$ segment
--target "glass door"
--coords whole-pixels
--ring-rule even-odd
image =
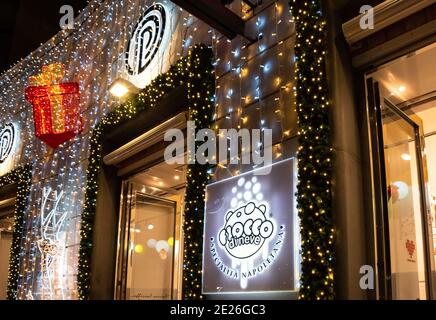
[[[14,218],[13,215],[2,216],[0,211],[0,300],[6,300],[7,296],[8,273],[10,256],[10,251],[12,244],[12,239]]]
[[[372,136],[373,170],[376,215],[377,261],[379,280],[379,295],[381,299],[404,299],[411,300],[431,298],[431,265],[432,249],[430,245],[428,196],[426,190],[427,172],[421,123],[419,117],[407,115],[391,101],[381,85],[368,79],[368,89],[370,104],[370,123]]]
[[[175,260],[174,245],[177,202],[157,196],[144,193],[143,187],[131,182],[124,182],[120,227],[116,295],[118,299],[135,300],[168,300],[174,298],[174,268]]]

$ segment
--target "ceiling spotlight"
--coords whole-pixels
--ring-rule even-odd
[[[139,88],[138,88],[130,82],[124,79],[120,78],[118,79],[117,79],[111,84],[109,88],[109,92],[114,96],[121,99],[126,97],[132,94],[136,94],[139,93]]]
[[[154,229],[154,225],[150,224],[149,224],[147,228],[149,229],[147,230],[151,230]]]
[[[179,180],[180,178],[180,176],[176,175],[174,177],[175,180]]]
[[[398,89],[398,90],[400,93],[404,93],[406,91],[406,87],[404,86],[400,86]]]

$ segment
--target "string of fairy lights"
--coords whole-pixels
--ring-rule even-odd
[[[300,299],[316,300],[335,299],[335,279],[334,275],[335,255],[335,231],[332,214],[331,203],[331,187],[333,164],[333,154],[329,116],[330,107],[326,71],[326,30],[327,24],[321,2],[316,0],[309,1],[291,0],[289,5],[296,24],[296,35],[295,52],[297,61],[295,74],[299,137],[298,162],[298,186],[297,199],[300,222],[302,257],[300,288]]]
[[[228,126],[238,128],[273,128],[279,138],[274,140],[273,151],[275,161],[293,153],[283,151],[285,142],[297,135],[295,110],[294,106],[289,107],[293,86],[292,68],[293,62],[292,56],[293,36],[294,32],[286,0],[267,3],[259,1],[251,1],[258,6],[253,9],[244,2],[240,2],[240,6],[234,2],[237,11],[247,22],[250,27],[249,35],[257,41],[252,42],[245,38],[239,37],[231,41],[224,38],[218,38],[216,42],[217,46],[228,48],[227,55],[220,54],[216,59],[217,79],[216,122],[214,126],[215,130]],[[253,169],[234,165],[227,165],[220,163],[215,171],[218,177],[226,177],[238,175],[243,171]]]
[[[90,295],[90,265],[92,253],[92,234],[98,187],[97,177],[101,156],[101,137],[108,128],[134,117],[139,111],[156,106],[164,94],[183,82],[188,84],[191,118],[198,122],[197,127],[207,127],[215,120],[214,128],[228,117],[231,123],[238,123],[238,127],[266,127],[275,121],[279,122],[280,138],[273,147],[275,160],[287,156],[283,143],[297,134],[295,123],[287,117],[294,112],[293,101],[288,101],[294,85],[297,95],[297,106],[300,148],[299,153],[300,182],[298,192],[299,213],[302,225],[302,262],[301,299],[333,298],[334,294],[333,266],[334,262],[334,231],[330,214],[330,188],[332,156],[328,139],[329,135],[327,89],[324,69],[325,45],[325,21],[322,16],[319,1],[291,1],[291,8],[297,27],[295,50],[299,65],[296,71],[296,85],[292,79],[292,52],[288,50],[293,40],[293,31],[286,0],[280,0],[259,9],[246,18],[257,38],[262,32],[262,39],[252,44],[240,38],[230,42],[216,35],[214,30],[208,29],[208,38],[199,39],[200,29],[194,31],[192,15],[184,14],[181,20],[183,27],[179,36],[172,36],[171,49],[175,56],[187,56],[175,62],[168,57],[166,62],[160,61],[157,73],[172,62],[172,67],[158,76],[134,99],[113,109],[116,104],[109,96],[108,89],[113,80],[123,74],[124,66],[120,57],[138,19],[148,7],[128,0],[112,1],[95,0],[90,2],[76,23],[76,31],[63,31],[0,77],[0,113],[20,122],[22,128],[21,139],[23,147],[18,163],[33,163],[33,183],[29,190],[28,205],[23,223],[25,230],[21,243],[21,253],[15,245],[11,260],[20,261],[20,269],[15,265],[13,279],[10,273],[11,297],[21,299],[42,298],[37,278],[40,271],[37,242],[39,235],[38,222],[41,191],[47,184],[58,190],[65,190],[64,207],[69,213],[65,229],[67,253],[64,261],[66,299],[88,299]],[[31,110],[23,96],[30,76],[40,73],[41,67],[53,63],[65,63],[65,79],[80,83],[83,133],[54,151],[34,139]],[[207,167],[192,164],[188,169],[188,182],[185,201],[185,242],[183,284],[184,299],[201,299],[201,276],[204,197],[204,190],[211,171],[216,179],[239,174],[242,169],[224,165],[212,171]],[[206,46],[193,46],[200,41],[213,45],[217,56],[215,61]],[[226,73],[231,73],[234,80],[230,86],[225,86]],[[221,73],[214,78],[211,64]],[[273,12],[274,19],[269,19],[268,13]],[[27,181],[22,172],[19,179]],[[312,83],[320,84],[317,91]],[[271,81],[275,84],[271,90],[269,86]],[[232,96],[227,100],[231,88]],[[80,239],[76,234],[80,228]]]
[[[202,264],[203,232],[205,201],[205,189],[210,177],[209,165],[194,164],[188,165],[184,213],[184,256],[183,289],[183,298],[191,300],[201,298]],[[204,50],[193,55],[190,65],[188,83],[188,98],[190,102],[189,109],[190,119],[198,124],[198,128],[209,128],[212,124],[214,109],[215,80],[212,63],[212,52]]]

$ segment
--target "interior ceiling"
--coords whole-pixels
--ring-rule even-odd
[[[389,97],[393,102],[398,103],[418,98],[432,93],[436,94],[436,69],[435,65],[436,61],[436,43],[427,47],[412,53],[405,57],[399,59],[381,68],[374,73],[369,75],[382,84],[388,91]]]
[[[158,191],[160,190],[165,191],[176,190],[182,187],[186,184],[186,173],[187,167],[186,165],[174,164],[171,165],[164,162],[152,167],[133,177],[132,181],[142,186],[146,187],[150,187]]]

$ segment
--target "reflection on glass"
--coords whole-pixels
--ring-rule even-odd
[[[419,170],[417,163],[417,156],[415,134],[415,128],[409,123],[386,107],[383,111],[383,132],[385,155],[387,193],[388,193],[389,234],[391,259],[392,289],[393,299],[426,299],[425,280],[425,269],[421,214]]]

